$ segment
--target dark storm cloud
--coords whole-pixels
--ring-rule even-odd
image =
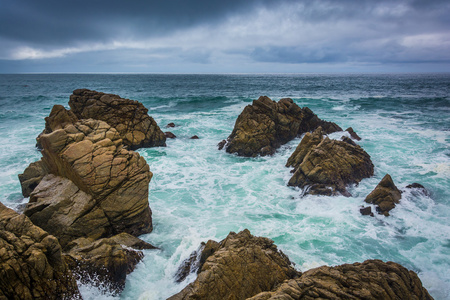
[[[34,70],[48,66],[50,71],[67,67],[67,71],[84,69],[93,71],[129,71],[165,71],[170,65],[175,70],[196,72],[193,66],[209,67],[212,71],[240,69],[246,65],[252,71],[252,66],[267,63],[272,65],[331,64],[356,64],[449,63],[450,56],[450,1],[436,0],[421,1],[417,0],[358,0],[254,0],[204,1],[197,0],[133,1],[114,0],[108,1],[0,0],[0,72],[21,66],[20,71],[27,67],[27,60]]]

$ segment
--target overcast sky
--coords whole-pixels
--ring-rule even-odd
[[[336,72],[450,72],[450,0],[398,0],[299,0],[295,1],[281,0],[207,0],[201,1],[181,0],[135,1],[113,0],[104,1],[96,0],[0,0],[0,73],[37,72],[151,72],[190,73],[223,73]]]

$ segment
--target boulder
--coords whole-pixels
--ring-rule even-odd
[[[350,127],[345,130],[346,131],[350,134],[351,138],[356,140],[358,141],[362,140],[361,139],[358,135],[353,129],[354,128]]]
[[[31,193],[36,187],[40,182],[45,175],[48,174],[48,171],[45,164],[40,160],[30,164],[24,171],[24,173],[18,175],[22,190],[23,197],[29,197]]]
[[[418,183],[413,183],[406,186],[407,189],[411,189],[414,196],[415,195],[419,196],[422,195],[427,196],[429,197],[431,195],[429,191],[422,185]]]
[[[0,299],[81,299],[75,279],[69,269],[62,255],[61,247],[56,237],[49,234],[34,224],[24,215],[19,214],[0,203]]]
[[[199,272],[197,279],[177,294],[169,298],[170,300],[183,299],[245,299],[263,291],[269,291],[274,288],[285,280],[294,278],[300,274],[292,266],[288,258],[281,252],[277,248],[271,240],[263,237],[254,237],[247,229],[237,233],[231,232],[225,239],[220,242],[218,246],[209,256],[205,255],[206,259]]]
[[[152,232],[151,211],[148,204],[148,187],[152,174],[144,158],[137,153],[125,149],[122,144],[122,140],[117,130],[101,120],[84,119],[47,134],[41,135],[39,139],[43,147],[42,154],[42,160],[51,175],[46,176],[30,195],[30,201],[24,212],[34,223],[55,235],[59,238],[64,248],[70,240],[82,237],[98,238],[111,236],[123,232],[135,235]]]
[[[168,128],[172,128],[176,126],[173,122],[170,123],[165,126]]]
[[[200,138],[196,135],[192,136],[191,135],[190,139],[198,139]]]
[[[176,138],[176,135],[171,132],[167,131],[168,132],[164,132],[166,138],[170,138],[172,139]]]
[[[69,104],[74,115],[81,119],[88,119],[90,118],[104,121],[117,130],[124,144],[131,149],[136,149],[142,147],[146,147],[165,146],[166,137],[157,124],[148,114],[148,110],[140,102],[128,99],[124,99],[117,95],[103,93],[86,89],[79,89],[74,91],[70,97]]]
[[[312,131],[321,125],[325,133],[329,133],[342,130],[339,126],[334,123],[321,120],[307,107],[302,109],[289,98],[283,98],[278,103],[265,96],[261,96],[258,100],[254,100],[252,104],[245,107],[243,111],[237,119],[233,131],[227,140],[226,149],[227,153],[236,153],[237,155],[249,157],[271,155],[282,145],[306,132]]]
[[[306,194],[323,195],[336,195],[341,194],[345,196],[351,196],[347,189],[348,184],[357,184],[363,179],[372,176],[374,171],[374,167],[368,154],[358,145],[352,142],[334,140],[327,137],[323,138],[323,132],[320,126],[312,133],[306,133],[298,146],[287,162],[287,167],[294,167],[294,174],[287,184],[290,186],[296,186],[302,188]]]
[[[365,198],[365,202],[377,205],[376,209],[378,213],[383,214],[386,216],[389,216],[389,211],[394,208],[401,198],[401,193],[395,185],[390,175],[386,174],[384,177],[372,192]]]
[[[227,142],[226,140],[221,140],[223,141],[219,142],[217,146],[218,146],[218,150],[222,150],[225,146]]]
[[[272,291],[268,292],[264,292],[254,296],[250,300],[266,300],[271,299],[275,300],[310,299],[404,299],[430,300],[433,299],[422,285],[421,281],[415,272],[411,271],[396,263],[392,262],[383,262],[379,260],[368,260],[362,263],[346,264],[334,267],[323,266],[303,273],[301,277],[287,281]]]
[[[369,215],[373,217],[375,215],[372,212],[372,210],[370,206],[366,207],[364,207],[360,208],[360,211],[361,215]]]
[[[79,281],[101,287],[106,290],[114,294],[118,294],[124,289],[125,285],[126,275],[132,272],[137,264],[143,257],[143,252],[133,249],[137,247],[143,249],[154,249],[155,247],[137,238],[125,233],[124,233],[108,238],[104,238],[96,240],[89,238],[80,238],[73,241],[67,246],[68,249],[65,254],[65,258],[69,266]]]

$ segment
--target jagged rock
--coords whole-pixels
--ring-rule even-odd
[[[140,102],[128,99],[124,99],[117,95],[103,93],[85,89],[79,89],[74,91],[70,97],[69,104],[73,113],[80,119],[88,119],[90,118],[104,121],[116,129],[119,133],[123,143],[131,149],[136,149],[142,147],[146,147],[165,146],[166,137],[157,124],[147,113],[148,111]]]
[[[19,214],[0,203],[0,299],[81,299],[75,279],[69,270],[62,256],[60,244],[56,238],[35,225],[24,215]]]
[[[45,175],[49,173],[44,163],[40,160],[30,164],[24,171],[24,173],[18,175],[22,190],[23,197],[29,197],[31,193],[36,187],[40,182]]]
[[[398,264],[393,262],[383,262],[379,260],[368,260],[362,263],[346,264],[334,267],[323,266],[303,273],[301,277],[287,281],[271,292],[264,292],[254,296],[250,300],[266,300],[271,299],[275,300],[310,299],[402,299],[430,300],[433,299],[422,285],[421,281],[415,272],[410,271]]]
[[[226,144],[228,142],[225,140],[221,140],[223,141],[219,142],[217,146],[218,146],[218,150],[222,150]]]
[[[347,189],[347,185],[358,183],[364,178],[372,176],[374,171],[374,167],[368,154],[358,145],[343,141],[332,140],[327,137],[323,138],[322,128],[318,127],[313,133],[307,133],[287,162],[287,167],[294,166],[294,174],[287,184],[290,186],[297,186],[305,190],[305,193],[323,195],[334,195],[341,194],[345,196],[351,196]]]
[[[369,215],[373,217],[375,215],[372,212],[372,210],[370,206],[366,207],[364,207],[360,209],[360,213],[363,215]]]
[[[358,135],[353,129],[354,128],[350,127],[345,130],[346,131],[350,134],[351,138],[356,140],[360,141],[361,139]]]
[[[77,277],[77,279],[83,283],[87,283],[95,285],[114,293],[120,293],[125,286],[126,275],[132,272],[137,264],[143,257],[143,252],[131,248],[155,249],[155,247],[137,238],[125,233],[113,237],[96,240],[89,238],[80,238],[71,242],[67,247],[69,249],[65,255],[66,261]]]
[[[125,232],[135,235],[152,232],[151,211],[148,204],[148,186],[152,175],[146,162],[139,154],[123,148],[119,133],[105,122],[97,120],[87,119],[71,124],[47,134],[40,135],[39,140],[43,146],[42,155],[42,160],[51,174],[56,175],[45,177],[30,196],[30,201],[24,212],[35,223],[58,237],[64,247],[70,240],[81,237],[89,237],[93,238],[108,237],[118,233]]]
[[[191,273],[195,272],[199,273],[201,269],[207,258],[213,254],[219,247],[219,243],[212,240],[208,240],[207,243],[202,242],[200,247],[190,255],[190,257],[184,261],[177,271],[175,275],[175,282],[181,282]]]
[[[218,248],[205,261],[195,282],[191,283],[179,293],[169,298],[170,300],[187,299],[245,299],[263,291],[269,291],[287,279],[294,278],[300,274],[292,267],[288,258],[281,252],[277,248],[272,241],[266,238],[252,236],[247,229],[237,234],[232,232],[223,240],[219,244]]]
[[[377,209],[378,213],[383,214],[386,216],[389,216],[389,211],[394,208],[401,198],[401,193],[395,185],[390,175],[386,174],[384,177],[372,192],[365,198],[365,202],[377,205]]]
[[[273,154],[277,148],[303,133],[314,130],[321,125],[325,133],[329,133],[342,130],[339,126],[334,123],[321,120],[307,107],[302,109],[289,98],[283,98],[278,103],[265,96],[261,96],[258,100],[254,100],[252,105],[247,105],[237,119],[233,131],[227,140],[226,151],[229,153],[235,153],[241,156],[254,157],[258,155],[264,156]]]
[[[175,136],[172,132],[168,132],[168,131],[164,133],[166,138],[171,138],[172,139],[176,138],[176,134]]]

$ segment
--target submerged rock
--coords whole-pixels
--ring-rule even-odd
[[[413,183],[406,186],[407,189],[411,189],[415,195],[419,195],[421,194],[425,196],[430,196],[430,192],[422,185],[418,183]]]
[[[74,124],[40,136],[39,140],[43,146],[43,162],[52,175],[47,175],[30,196],[30,201],[24,212],[36,224],[58,237],[63,247],[72,239],[83,237],[95,238],[106,237],[122,232],[126,232],[135,235],[152,232],[151,211],[148,204],[148,186],[152,175],[146,162],[138,153],[124,149],[118,132],[103,121],[89,119],[79,121]]]
[[[372,176],[374,171],[374,167],[368,154],[358,145],[352,142],[332,140],[327,137],[323,138],[322,128],[318,127],[313,133],[306,133],[294,152],[288,160],[286,166],[289,167],[294,167],[294,174],[287,184],[290,186],[296,186],[305,190],[305,193],[321,195],[334,195],[341,194],[345,196],[351,196],[347,189],[347,185],[358,183],[363,179]]]
[[[251,298],[253,300],[262,300],[275,299],[279,300],[306,299],[412,299],[430,300],[433,299],[422,285],[420,280],[416,273],[410,271],[398,264],[393,262],[383,262],[379,260],[368,260],[362,263],[346,264],[334,267],[323,266],[303,273],[301,277],[287,281],[272,291],[260,293]]]
[[[117,95],[103,93],[86,89],[79,89],[74,91],[70,97],[69,104],[73,113],[80,119],[88,119],[90,118],[104,121],[117,130],[124,144],[131,149],[136,149],[142,147],[146,147],[165,146],[166,137],[152,117],[148,116],[148,109],[143,106],[141,102],[122,98]]]
[[[205,254],[206,259],[199,272],[197,279],[177,294],[169,298],[170,300],[183,299],[245,299],[263,291],[269,291],[287,279],[294,278],[300,274],[292,267],[288,258],[281,252],[277,248],[271,240],[263,237],[254,237],[247,229],[238,233],[231,232],[225,239],[220,242],[217,248],[208,255]]]
[[[384,177],[372,192],[365,198],[365,202],[377,205],[377,210],[380,214],[384,214],[385,216],[389,216],[389,211],[394,208],[401,198],[401,193],[395,185],[390,175],[386,174]]]
[[[167,131],[168,132],[164,132],[166,138],[170,138],[172,139],[176,138],[176,135],[171,132]]]
[[[264,156],[273,154],[277,148],[298,136],[306,132],[312,131],[321,125],[325,133],[329,133],[343,130],[334,123],[321,120],[307,107],[302,109],[289,98],[284,98],[276,102],[265,96],[261,96],[258,100],[254,100],[252,104],[245,107],[243,111],[237,119],[233,131],[227,140],[226,149],[227,153],[235,153],[241,156],[254,157],[258,155]]]
[[[24,215],[19,214],[0,203],[0,299],[81,299],[75,279],[69,270],[65,261],[62,255],[61,247],[56,237],[52,236],[34,224]]]

